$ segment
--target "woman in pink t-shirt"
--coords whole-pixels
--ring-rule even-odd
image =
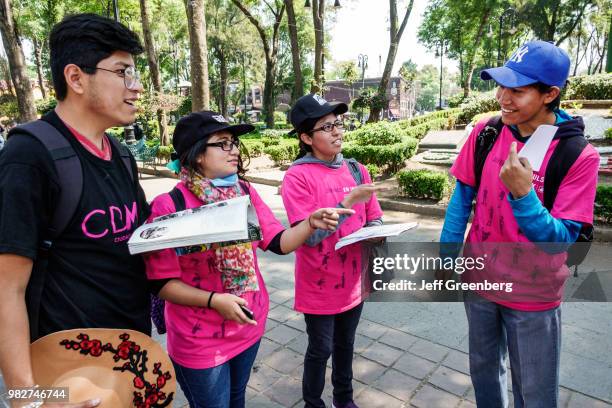
[[[282,197],[291,225],[303,221],[312,210],[320,206],[343,208],[352,208],[356,213],[351,216],[340,215],[340,225],[336,232],[317,230],[296,252],[295,279],[295,309],[304,313],[308,336],[308,346],[305,357],[303,379],[303,397],[306,407],[326,407],[321,397],[325,382],[326,361],[332,356],[333,406],[337,408],[354,408],[352,384],[352,360],[355,335],[363,304],[361,273],[362,269],[361,248],[359,244],[347,246],[337,251],[333,248],[341,237],[348,235],[365,226],[382,223],[382,212],[374,194],[375,188],[365,167],[353,160],[344,160],[341,153],[343,124],[339,121],[337,115],[347,112],[348,106],[342,103],[329,103],[317,95],[307,95],[297,101],[290,114],[292,123],[300,139],[301,157],[294,162],[285,175],[282,187]]]
[[[257,193],[243,178],[244,172],[240,155],[238,136],[254,130],[251,125],[229,125],[223,116],[207,110],[190,114],[178,121],[172,142],[179,158],[180,181],[172,192],[160,195],[153,200],[150,220],[176,211],[178,202],[180,207],[191,208],[248,194],[260,223],[260,236],[252,242],[169,249],[149,253],[145,257],[148,278],[160,286],[159,296],[166,301],[165,310],[168,352],[174,364],[178,381],[192,407],[240,408],[245,406],[245,390],[261,338],[264,333],[269,306],[267,293],[257,262],[256,249],[270,250],[284,255],[296,249],[317,229],[333,230],[338,223],[339,214],[352,214],[353,210],[332,208],[315,209],[300,223],[289,229],[283,227]]]

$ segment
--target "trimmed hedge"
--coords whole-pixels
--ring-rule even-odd
[[[603,219],[607,222],[612,222],[612,186],[598,186],[596,195],[595,204],[595,215]]]
[[[157,158],[161,159],[159,160],[166,163],[170,161],[171,157],[171,155],[174,151],[174,150],[173,146],[159,146],[157,153]]]
[[[576,100],[584,99],[585,100],[608,100],[612,99],[612,73],[602,73],[604,74],[577,76],[570,79],[563,99]]]
[[[475,125],[482,120],[486,118],[490,118],[494,116],[499,115],[501,114],[499,110],[495,111],[492,111],[478,114],[473,117],[470,123],[473,125]]]
[[[367,124],[358,129],[351,132],[347,132],[345,139],[353,142],[360,146],[375,145],[389,145],[401,142],[402,138],[402,130],[396,123],[385,121],[375,123]]]
[[[459,115],[458,122],[461,123],[470,123],[474,116],[483,113],[493,111],[499,111],[500,109],[499,105],[496,99],[492,96],[477,96],[466,98],[464,102],[461,106],[462,113]]]
[[[402,142],[390,145],[374,145],[362,146],[352,142],[345,143],[343,147],[343,153],[344,157],[349,157],[354,158],[365,165],[370,164],[374,164],[381,167],[388,166],[392,170],[396,170],[404,166],[404,161],[408,159],[414,155],[417,149],[418,144],[418,140],[413,138],[404,138]]]
[[[604,137],[605,139],[609,139],[612,140],[612,128],[607,128],[609,129],[606,129]]]
[[[264,151],[265,146],[263,142],[259,140],[255,139],[248,139],[244,140],[241,140],[241,145],[247,152],[250,157],[257,157],[262,155]]]
[[[373,179],[374,179],[382,174],[382,171],[380,167],[374,164],[366,164],[365,166],[372,180]]]
[[[402,170],[396,174],[401,194],[408,197],[415,198],[428,198],[440,200],[449,192],[451,187],[450,182],[446,174],[429,170],[422,169],[418,170]]]
[[[270,156],[270,158],[274,161],[276,165],[281,165],[293,161],[299,152],[299,148],[298,141],[294,139],[283,139],[282,142],[277,145],[272,145],[268,146],[263,149],[264,153]]]

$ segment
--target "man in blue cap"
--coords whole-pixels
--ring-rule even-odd
[[[465,293],[465,306],[469,327],[470,370],[478,407],[506,407],[508,402],[506,360],[509,354],[515,407],[558,407],[558,393],[561,335],[561,303],[564,283],[569,274],[567,251],[582,232],[591,231],[599,161],[598,153],[584,138],[584,123],[580,117],[572,117],[559,108],[561,88],[565,87],[571,63],[565,51],[548,42],[532,41],[521,46],[502,67],[487,69],[481,72],[481,79],[495,81],[498,86],[496,98],[501,108],[501,116],[484,120],[475,126],[450,171],[458,180],[449,205],[441,237],[441,257],[457,257],[475,197],[474,216],[463,253],[464,257],[481,257],[486,260],[483,271],[468,271],[461,276],[462,282],[481,283],[485,280],[500,283],[512,283],[513,291],[475,290]],[[540,125],[557,126],[555,136],[547,148],[541,168],[533,170],[529,162],[518,153]]]

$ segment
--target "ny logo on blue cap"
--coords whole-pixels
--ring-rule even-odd
[[[527,45],[524,45],[524,46],[518,49],[512,56],[509,60],[518,63],[522,62],[522,60],[523,56],[529,52],[529,49]]]

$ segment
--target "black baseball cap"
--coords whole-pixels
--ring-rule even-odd
[[[198,141],[214,133],[222,131],[228,131],[234,136],[239,136],[254,131],[254,126],[247,124],[230,125],[226,118],[219,113],[211,111],[200,111],[191,113],[183,117],[178,121],[174,131],[172,144],[178,156],[181,157],[185,153]]]
[[[347,104],[340,102],[329,102],[317,94],[309,94],[298,99],[291,110],[289,116],[294,129],[288,134],[293,134],[301,131],[310,130],[301,128],[309,119],[318,119],[332,113],[338,115],[346,113],[349,110]]]

